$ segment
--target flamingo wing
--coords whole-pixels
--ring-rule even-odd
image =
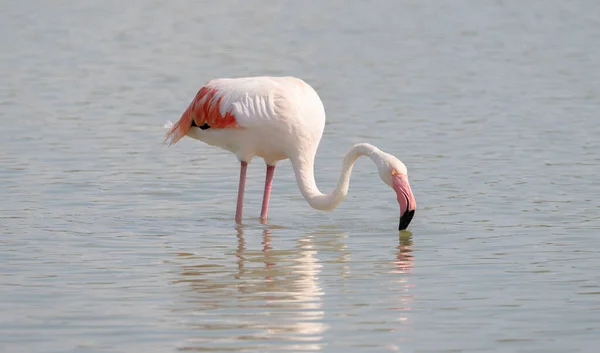
[[[180,119],[177,123],[165,125],[169,129],[165,139],[170,144],[174,144],[187,134],[192,126],[196,126],[202,129],[218,129],[247,128],[255,126],[263,127],[278,119],[283,109],[289,106],[286,99],[295,90],[304,89],[305,82],[292,78],[254,77],[246,78],[224,79],[214,79],[201,88]]]
[[[165,139],[171,145],[179,141],[182,137],[186,135],[192,126],[196,126],[204,130],[210,128],[215,128],[219,129],[228,128],[240,128],[233,113],[231,104],[223,104],[222,100],[226,95],[220,94],[219,89],[208,84],[201,88],[186,110],[178,122],[170,126]]]

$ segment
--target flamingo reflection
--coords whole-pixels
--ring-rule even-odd
[[[182,276],[176,283],[187,283],[192,290],[186,294],[188,309],[198,313],[194,318],[194,327],[205,333],[188,340],[185,350],[208,350],[225,348],[246,341],[252,346],[259,342],[280,342],[279,350],[293,350],[312,351],[322,349],[322,335],[327,329],[327,325],[323,323],[324,312],[322,308],[324,294],[318,279],[321,268],[313,240],[313,234],[308,234],[297,240],[295,246],[287,249],[274,249],[272,243],[272,229],[266,229],[262,231],[261,247],[253,247],[254,241],[246,242],[246,236],[252,236],[252,230],[247,231],[241,227],[237,227],[237,246],[231,254],[235,257],[235,269],[228,269],[220,260],[218,264],[208,265],[205,257],[202,264],[181,266]],[[186,253],[182,256],[189,262],[193,259],[202,260],[197,256]],[[237,336],[231,336],[231,332],[238,332]]]

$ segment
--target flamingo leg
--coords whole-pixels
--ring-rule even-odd
[[[263,199],[260,220],[261,224],[266,224],[267,220],[268,208],[270,197],[272,187],[272,183],[275,169],[275,166],[267,165],[265,184]]]
[[[241,223],[242,219],[242,214],[244,195],[246,176],[247,166],[247,162],[241,160],[240,174],[237,203],[235,219],[236,223]]]

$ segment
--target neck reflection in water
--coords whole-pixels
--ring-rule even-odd
[[[398,296],[399,304],[392,309],[399,311],[401,314],[398,319],[399,321],[408,322],[408,314],[407,312],[411,310],[411,307],[414,297],[408,292],[414,285],[410,283],[408,275],[412,272],[414,264],[413,247],[412,233],[408,231],[401,231],[399,234],[399,243],[396,254],[395,268],[392,273],[400,275],[395,278],[398,285],[396,290],[400,292]]]

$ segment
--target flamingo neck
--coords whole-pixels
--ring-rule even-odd
[[[332,210],[336,208],[346,196],[348,192],[350,177],[354,163],[359,157],[364,155],[369,157],[379,167],[382,162],[383,156],[383,152],[376,147],[366,143],[360,143],[351,147],[344,157],[342,164],[342,169],[335,188],[327,194],[323,194],[318,188],[315,181],[314,172],[314,161],[316,150],[311,154],[290,158],[295,174],[298,186],[302,194],[311,207],[320,210]]]

